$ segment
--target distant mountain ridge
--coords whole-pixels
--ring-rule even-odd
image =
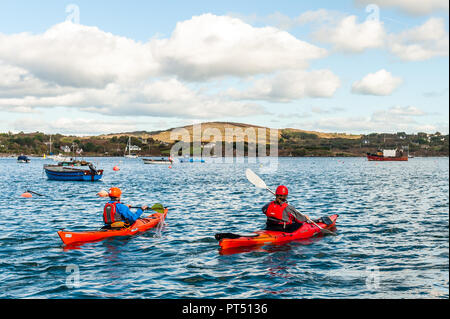
[[[236,131],[242,130],[245,135],[245,132],[252,134],[254,131],[256,140],[253,140],[252,136],[244,135],[243,138],[245,142],[256,142],[258,138],[258,130],[265,129],[266,137],[266,143],[269,143],[270,139],[271,128],[255,125],[242,123],[228,122],[206,122],[204,123],[200,123],[201,126],[202,142],[210,142],[212,138],[205,138],[206,133],[209,131],[210,133],[219,132],[222,137],[222,141],[228,142],[232,142],[231,138],[226,139],[226,130],[229,129]],[[185,129],[190,135],[191,140],[198,141],[198,138],[193,139],[194,125],[187,125],[187,126],[172,128],[166,130],[152,131],[141,131],[118,133],[113,133],[105,135],[100,135],[101,138],[108,138],[124,136],[132,136],[145,139],[152,138],[152,139],[167,143],[172,143],[178,138],[172,139],[171,136],[175,130]],[[332,139],[336,138],[355,139],[360,139],[362,135],[349,134],[343,133],[327,133],[314,131],[310,131],[292,128],[286,128],[284,129],[278,129],[277,139],[281,138],[283,133],[302,133],[313,134],[320,138]],[[237,142],[243,141],[238,137],[233,140]],[[181,141],[181,136],[177,139]]]

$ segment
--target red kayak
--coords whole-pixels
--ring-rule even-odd
[[[249,246],[253,246],[277,243],[283,243],[295,240],[310,238],[321,233],[321,231],[318,227],[311,223],[305,223],[298,229],[291,233],[276,231],[264,230],[256,231],[254,235],[242,236],[228,233],[222,234],[216,234],[215,238],[219,240],[219,244],[222,249],[226,249]],[[328,217],[324,217],[316,221],[315,221],[321,228],[328,229],[333,228],[335,225],[339,214],[335,214]]]
[[[65,245],[82,244],[82,243],[99,241],[107,238],[121,236],[131,236],[143,232],[156,226],[162,221],[164,220],[168,213],[168,209],[166,208],[163,213],[155,213],[145,218],[139,218],[132,226],[116,229],[104,229],[92,231],[78,232],[72,232],[58,231],[59,236]]]

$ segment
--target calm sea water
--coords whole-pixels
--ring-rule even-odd
[[[41,166],[49,160],[33,158],[30,164],[18,164],[15,159],[0,159],[1,218],[0,229],[0,298],[408,298],[449,298],[449,158],[414,158],[407,162],[369,162],[364,158],[280,158],[277,173],[259,173],[257,163],[210,163],[174,164],[172,168],[162,165],[145,165],[140,159],[106,158],[90,159],[106,171],[100,183],[48,181]],[[267,192],[257,189],[247,181],[244,171],[249,166],[273,189],[279,184],[287,185],[290,191],[289,202],[312,218],[338,213],[337,236],[327,236],[281,245],[260,247],[226,255],[220,253],[214,234],[218,232],[249,233],[264,227],[265,219],[260,208],[273,197]],[[86,244],[76,249],[64,249],[56,232],[63,228],[70,230],[89,230],[101,227],[104,199],[96,196],[97,191],[118,185],[123,191],[123,202],[134,205],[161,203],[171,208],[164,226],[137,236]],[[46,195],[26,199],[19,196],[27,189]],[[112,171],[116,164],[121,171]]]

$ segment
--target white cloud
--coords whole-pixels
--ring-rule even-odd
[[[121,116],[125,115],[150,116],[157,116],[197,118],[221,117],[229,115],[240,117],[265,114],[265,109],[258,105],[236,101],[232,101],[215,96],[211,96],[194,91],[175,79],[170,79],[147,83],[143,83],[132,86],[123,86],[116,84],[109,84],[105,89],[79,89],[73,92],[54,96],[29,96],[18,98],[0,98],[0,109],[8,111],[14,111],[26,108],[41,108],[64,107],[76,108],[85,111],[109,115]]]
[[[426,113],[414,106],[409,106],[403,107],[399,106],[395,106],[391,108],[390,108],[387,113],[390,115],[401,116],[419,116],[426,115]]]
[[[228,91],[229,96],[238,99],[265,100],[272,101],[287,102],[298,99],[309,97],[332,97],[337,89],[340,85],[340,81],[338,77],[329,70],[317,70],[309,72],[301,70],[299,71],[287,71],[281,72],[271,77],[266,77],[255,81],[253,86],[247,90],[241,91],[233,89]]]
[[[154,40],[153,51],[164,72],[177,75],[187,80],[202,80],[212,77],[230,75],[238,77],[264,73],[270,73],[278,70],[296,68],[305,68],[310,60],[326,56],[326,50],[300,40],[288,33],[273,27],[255,28],[238,19],[227,16],[217,16],[210,14],[205,14],[179,23],[169,39]]]
[[[415,118],[426,115],[426,113],[416,107],[412,106],[408,106],[404,107],[400,106],[395,106],[386,110],[382,110],[376,111],[371,116],[370,120],[373,125],[377,125],[381,127],[381,125],[402,127],[413,124],[413,125],[417,124]]]
[[[136,131],[138,129],[136,121],[126,120],[114,121],[116,120],[104,120],[81,118],[71,118],[61,117],[51,121],[46,120],[34,117],[24,117],[17,120],[12,123],[12,126],[15,131],[20,131],[29,132],[33,131],[50,132],[65,134],[75,134],[79,135],[100,134],[114,132]]]
[[[257,28],[231,17],[205,14],[178,23],[170,37],[163,39],[153,38],[146,42],[140,42],[100,30],[96,27],[74,24],[69,21],[58,24],[39,34],[24,33],[14,34],[0,34],[0,109],[12,112],[21,112],[38,108],[68,107],[90,112],[112,115],[142,115],[190,118],[235,117],[266,114],[266,110],[258,104],[238,101],[216,93],[208,93],[210,87],[214,86],[213,77],[245,77],[272,73],[291,69],[300,70],[308,65],[308,61],[326,56],[326,50],[300,40],[285,31],[273,27]],[[310,88],[308,94],[315,95],[327,94]],[[199,89],[198,81],[205,81]]]
[[[6,63],[25,69],[38,78],[45,81],[63,86],[82,87],[93,87],[100,88],[114,82],[126,82],[144,79],[151,75],[155,75],[158,67],[152,56],[149,42],[144,44],[127,38],[114,35],[100,30],[96,27],[79,25],[67,21],[56,25],[41,34],[22,33],[9,35],[0,34],[0,59]]]
[[[411,133],[418,132],[435,132],[438,130],[448,132],[448,123],[444,123],[439,127],[433,124],[425,122],[423,117],[426,113],[414,106],[397,106],[384,110],[378,110],[367,116],[333,117],[326,117],[322,116],[317,120],[313,120],[296,123],[290,123],[290,126],[299,127],[308,130],[315,130],[331,132],[373,133],[378,132],[393,133],[403,131]],[[420,122],[417,120],[421,118]]]
[[[403,12],[410,14],[417,15],[427,15],[439,11],[443,11],[448,13],[449,8],[449,4],[448,0],[355,0],[355,2],[364,5],[375,4],[383,8],[394,8],[398,9]]]
[[[441,56],[448,56],[449,48],[449,38],[445,21],[441,18],[430,17],[424,24],[395,33],[388,33],[385,29],[382,15],[381,19],[375,18],[373,19],[367,18],[364,22],[358,23],[355,15],[345,16],[336,12],[323,9],[304,12],[295,21],[300,24],[315,24],[316,29],[312,34],[313,38],[319,42],[332,44],[335,51],[351,53],[360,53],[368,49],[378,48],[387,50],[401,59],[405,61],[421,61]],[[425,0],[419,3],[427,3]]]
[[[56,85],[45,82],[35,77],[35,76],[25,69],[3,63],[0,59],[0,98],[9,97],[22,97],[25,95],[39,96],[60,94],[63,92],[62,88]]]
[[[403,60],[408,61],[420,61],[429,59],[438,56],[448,56],[449,50],[449,36],[446,30],[445,23],[442,18],[431,18],[423,24],[417,27],[406,30],[397,34],[393,34],[389,36],[389,50]]]
[[[374,73],[370,73],[360,80],[353,83],[352,88],[352,93],[362,94],[383,96],[390,95],[403,81],[401,78],[392,76],[392,74],[384,69],[382,69]]]
[[[338,22],[325,25],[313,33],[313,37],[319,41],[324,43],[328,43],[332,44],[335,50],[345,52],[360,53],[367,49],[384,47],[386,34],[384,29],[383,22],[375,19],[368,19],[361,23],[357,23],[357,17],[352,15],[339,20]]]
[[[206,80],[213,77],[228,76],[245,76],[272,72],[284,69],[307,67],[309,60],[325,57],[326,50],[300,40],[285,31],[273,27],[255,28],[235,18],[205,14],[178,23],[171,36],[165,39],[154,38],[144,43],[102,31],[96,27],[74,24],[68,21],[56,25],[41,34],[22,33],[9,35],[0,33],[0,59],[3,63],[23,69],[41,80],[63,86],[100,88],[112,83],[130,83],[158,76],[177,76],[186,80]]]

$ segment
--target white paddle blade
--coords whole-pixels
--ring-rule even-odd
[[[266,189],[267,187],[264,181],[250,169],[248,168],[246,171],[246,176],[249,181],[257,187],[259,188]]]

